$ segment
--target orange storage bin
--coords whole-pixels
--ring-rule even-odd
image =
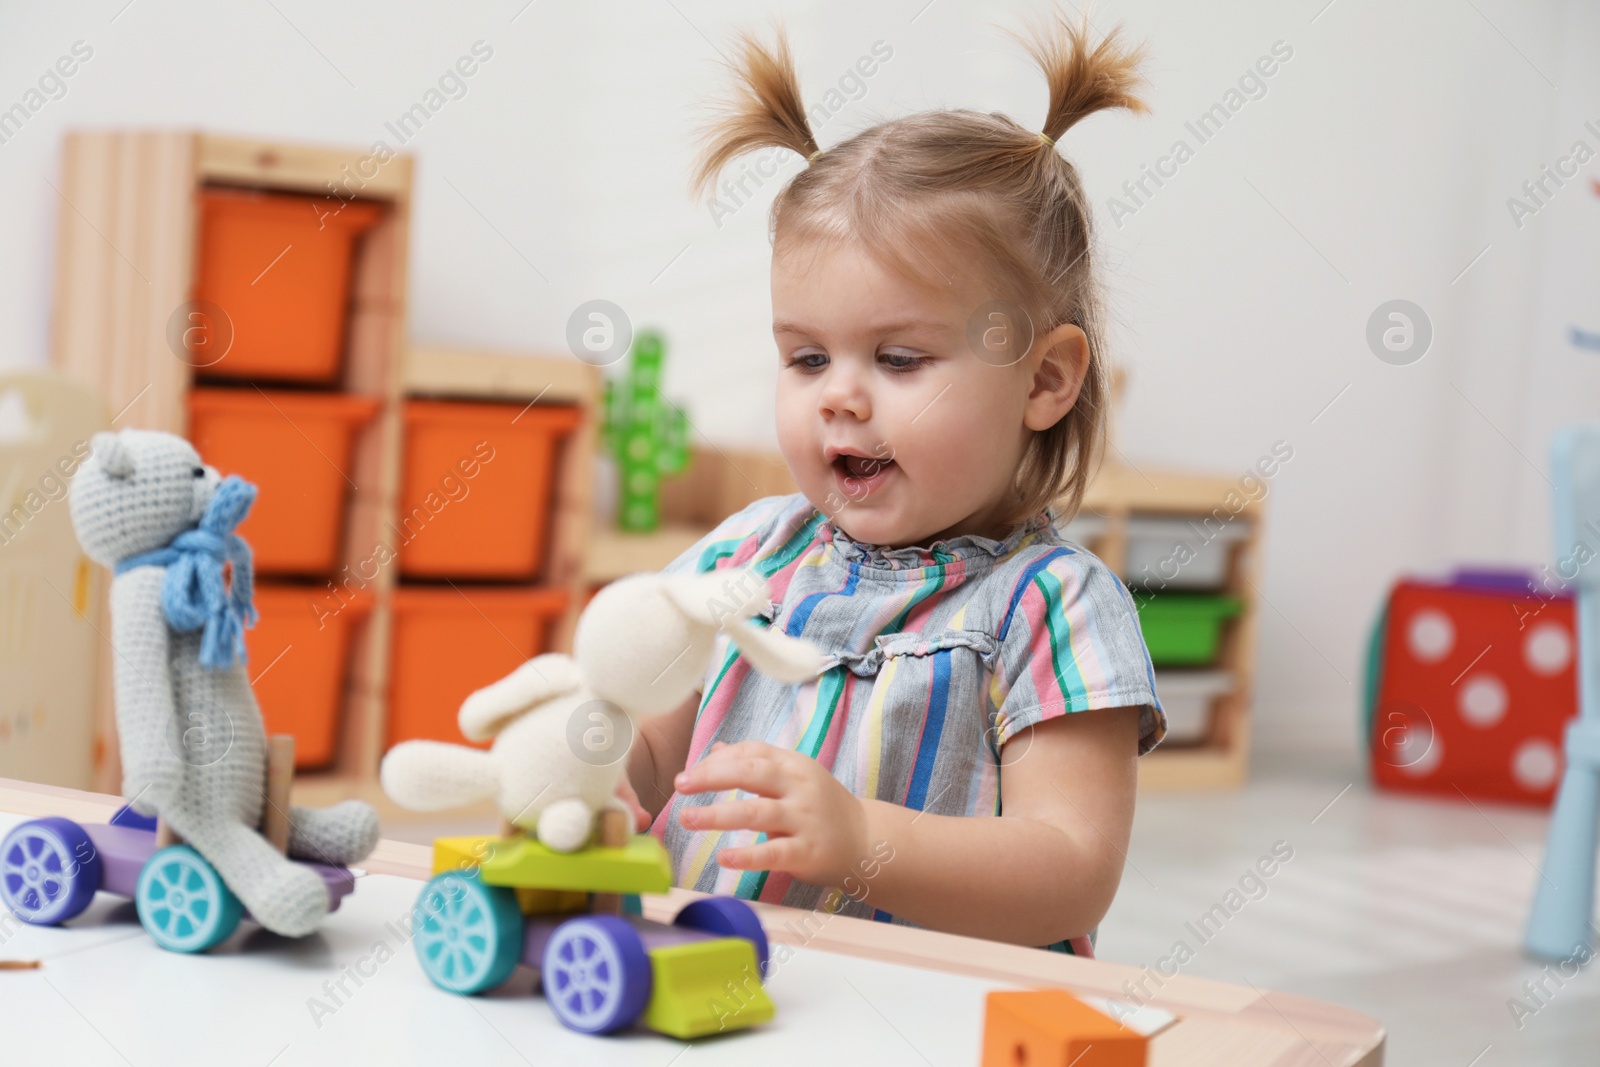
[[[376,398],[339,394],[196,388],[189,395],[189,437],[205,461],[225,474],[235,473],[259,486],[260,494],[239,531],[253,548],[256,567],[261,574],[312,575],[332,573],[338,562],[355,432],[375,415],[380,405]]]
[[[215,363],[196,362],[198,371],[205,376],[330,383],[339,375],[352,282],[352,264],[356,239],[379,220],[385,208],[380,203],[213,188],[200,193],[200,233],[195,297],[221,307],[232,326],[231,344]]]
[[[432,578],[455,577],[524,581],[538,578],[544,565],[559,441],[578,426],[582,414],[574,407],[415,400],[404,403],[405,440],[399,516],[399,565],[403,576]]]
[[[295,585],[265,582],[256,584],[255,601],[260,616],[255,627],[246,631],[247,670],[269,734],[287,733],[296,737],[295,766],[306,769],[327,767],[335,759],[353,631],[370,613],[372,598],[366,594],[337,596],[325,586]]]
[[[501,678],[531,658],[548,650],[550,624],[566,610],[569,595],[561,589],[456,587],[432,588],[400,587],[394,592],[388,721],[388,745],[415,738],[462,742],[456,716],[463,700],[472,692]]]

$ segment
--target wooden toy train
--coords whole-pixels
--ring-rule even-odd
[[[665,893],[671,886],[670,862],[660,842],[648,834],[628,835],[626,813],[609,810],[600,815],[599,843],[575,853],[559,853],[524,835],[442,838],[434,843],[434,874],[415,903],[413,940],[424,973],[441,989],[468,996],[507,982],[519,963],[537,969],[546,999],[563,1025],[584,1033],[611,1033],[637,1024],[682,1039],[749,1027],[771,1019],[775,1011],[761,984],[769,959],[767,936],[753,910],[743,900],[709,896],[686,905],[669,925],[642,918],[639,893]]]

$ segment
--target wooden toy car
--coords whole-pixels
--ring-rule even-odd
[[[556,853],[528,836],[440,838],[434,843],[434,875],[418,897],[413,916],[413,939],[423,971],[441,989],[468,996],[503,984],[519,964],[538,969],[545,996],[560,1021],[571,1030],[595,1034],[612,1033],[637,1023],[682,1040],[770,1021],[775,1011],[761,984],[768,964],[768,939],[754,911],[742,900],[712,896],[686,905],[669,925],[642,918],[638,904],[639,893],[665,893],[671,886],[670,860],[660,842],[648,834],[628,835],[626,814],[609,810],[601,815],[600,843],[574,853]]]
[[[83,912],[99,890],[134,899],[141,924],[159,945],[174,952],[203,952],[229,937],[248,913],[214,868],[191,846],[179,843],[153,818],[141,816],[125,805],[105,824],[81,824],[62,817],[49,817],[22,822],[0,839],[0,897],[18,918],[33,925],[58,926]],[[268,799],[263,834],[281,851],[286,850],[288,798],[293,762],[292,737],[273,737],[269,746]],[[297,860],[324,878],[332,912],[354,888],[354,876],[348,868]]]

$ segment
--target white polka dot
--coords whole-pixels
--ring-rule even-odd
[[[1422,778],[1432,774],[1438,767],[1442,759],[1442,742],[1437,735],[1422,731],[1412,732],[1403,748],[1402,762],[1398,764],[1400,770],[1411,777]]]
[[[1523,651],[1525,661],[1530,670],[1537,674],[1549,676],[1563,671],[1572,660],[1573,644],[1566,628],[1559,623],[1547,622],[1534,627],[1525,639]]]
[[[1428,663],[1438,662],[1447,656],[1453,647],[1455,639],[1454,627],[1449,617],[1442,612],[1434,609],[1426,609],[1413,616],[1407,631],[1408,647],[1415,658]]]
[[[1381,729],[1377,738],[1380,759],[1410,776],[1420,778],[1431,774],[1438,766],[1442,758],[1442,747],[1436,730],[1426,712],[1410,702],[1399,701],[1387,706],[1382,714]]]
[[[1467,680],[1461,689],[1458,698],[1458,710],[1467,723],[1478,728],[1487,728],[1496,724],[1504,717],[1508,702],[1507,692],[1503,683],[1492,674],[1478,674]]]
[[[1541,791],[1550,787],[1555,781],[1560,765],[1560,757],[1555,745],[1546,740],[1536,738],[1525,742],[1517,748],[1512,765],[1512,773],[1518,784],[1530,792]]]

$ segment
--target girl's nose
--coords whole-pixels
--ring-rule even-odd
[[[824,419],[847,415],[864,422],[871,417],[871,404],[869,395],[856,375],[846,370],[829,370],[819,400],[819,409]]]

